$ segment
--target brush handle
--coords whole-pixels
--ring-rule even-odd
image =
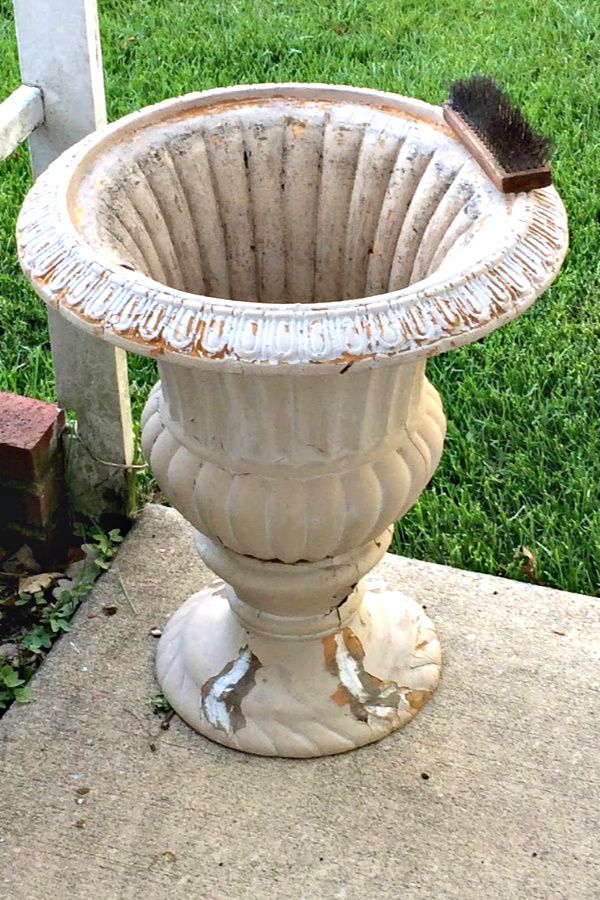
[[[477,134],[462,116],[446,101],[443,105],[443,113],[445,121],[497,188],[503,193],[509,193],[528,192],[535,189],[546,187],[552,184],[552,169],[547,163],[540,167],[531,169],[508,172],[499,165],[491,149],[481,140]]]

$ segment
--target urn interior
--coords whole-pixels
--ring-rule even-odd
[[[101,256],[171,288],[191,294],[257,303],[329,303],[395,292],[438,275],[440,270],[457,275],[482,254],[482,249],[503,242],[511,228],[516,198],[501,196],[481,175],[477,166],[440,123],[419,118],[406,109],[378,108],[349,99],[336,102],[287,96],[262,98],[250,95],[240,102],[225,102],[156,119],[105,145],[70,184],[70,206],[77,228]]]

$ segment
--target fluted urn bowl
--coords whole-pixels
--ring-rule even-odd
[[[499,193],[445,126],[440,108],[392,94],[345,87],[286,84],[228,88],[173,99],[120,120],[71,148],[39,179],[26,199],[18,224],[19,253],[25,273],[43,299],[82,329],[137,353],[156,356],[161,377],[143,414],[143,446],[160,486],[193,527],[204,560],[222,578],[186,601],[166,626],[158,651],[158,677],[166,697],[186,721],[202,734],[232,747],[266,755],[311,756],[340,752],[378,739],[407,722],[426,702],[440,677],[440,648],[431,623],[415,600],[365,577],[389,547],[393,523],[414,504],[438,464],[446,428],[440,398],[425,376],[426,358],[477,339],[523,312],[557,275],[567,246],[566,212],[553,187],[513,196]]]

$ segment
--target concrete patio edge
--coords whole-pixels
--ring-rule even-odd
[[[172,508],[146,507],[119,553],[116,567],[100,580],[77,614],[71,632],[60,640],[34,679],[30,706],[13,706],[0,722],[0,896],[18,900],[112,900],[182,898],[217,900],[406,900],[500,898],[504,900],[598,900],[600,896],[600,775],[598,714],[600,694],[600,601],[590,598],[387,555],[374,573],[427,607],[444,649],[442,685],[412,724],[382,742],[342,756],[302,761],[254,758],[208,742],[175,718],[164,731],[150,704],[158,690],[153,669],[156,640],[152,635],[185,599],[214,577],[199,560],[188,525]],[[123,592],[122,581],[135,606],[135,613]]]

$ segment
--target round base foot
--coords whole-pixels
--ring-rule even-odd
[[[367,581],[364,599],[355,616],[339,631],[307,639],[251,634],[244,628],[230,608],[224,583],[219,580],[188,599],[169,621],[158,646],[157,671],[162,690],[173,708],[190,726],[208,738],[235,749],[266,756],[313,757],[344,752],[378,740],[407,723],[418,712],[439,683],[442,652],[431,622],[417,602],[384,584]]]

